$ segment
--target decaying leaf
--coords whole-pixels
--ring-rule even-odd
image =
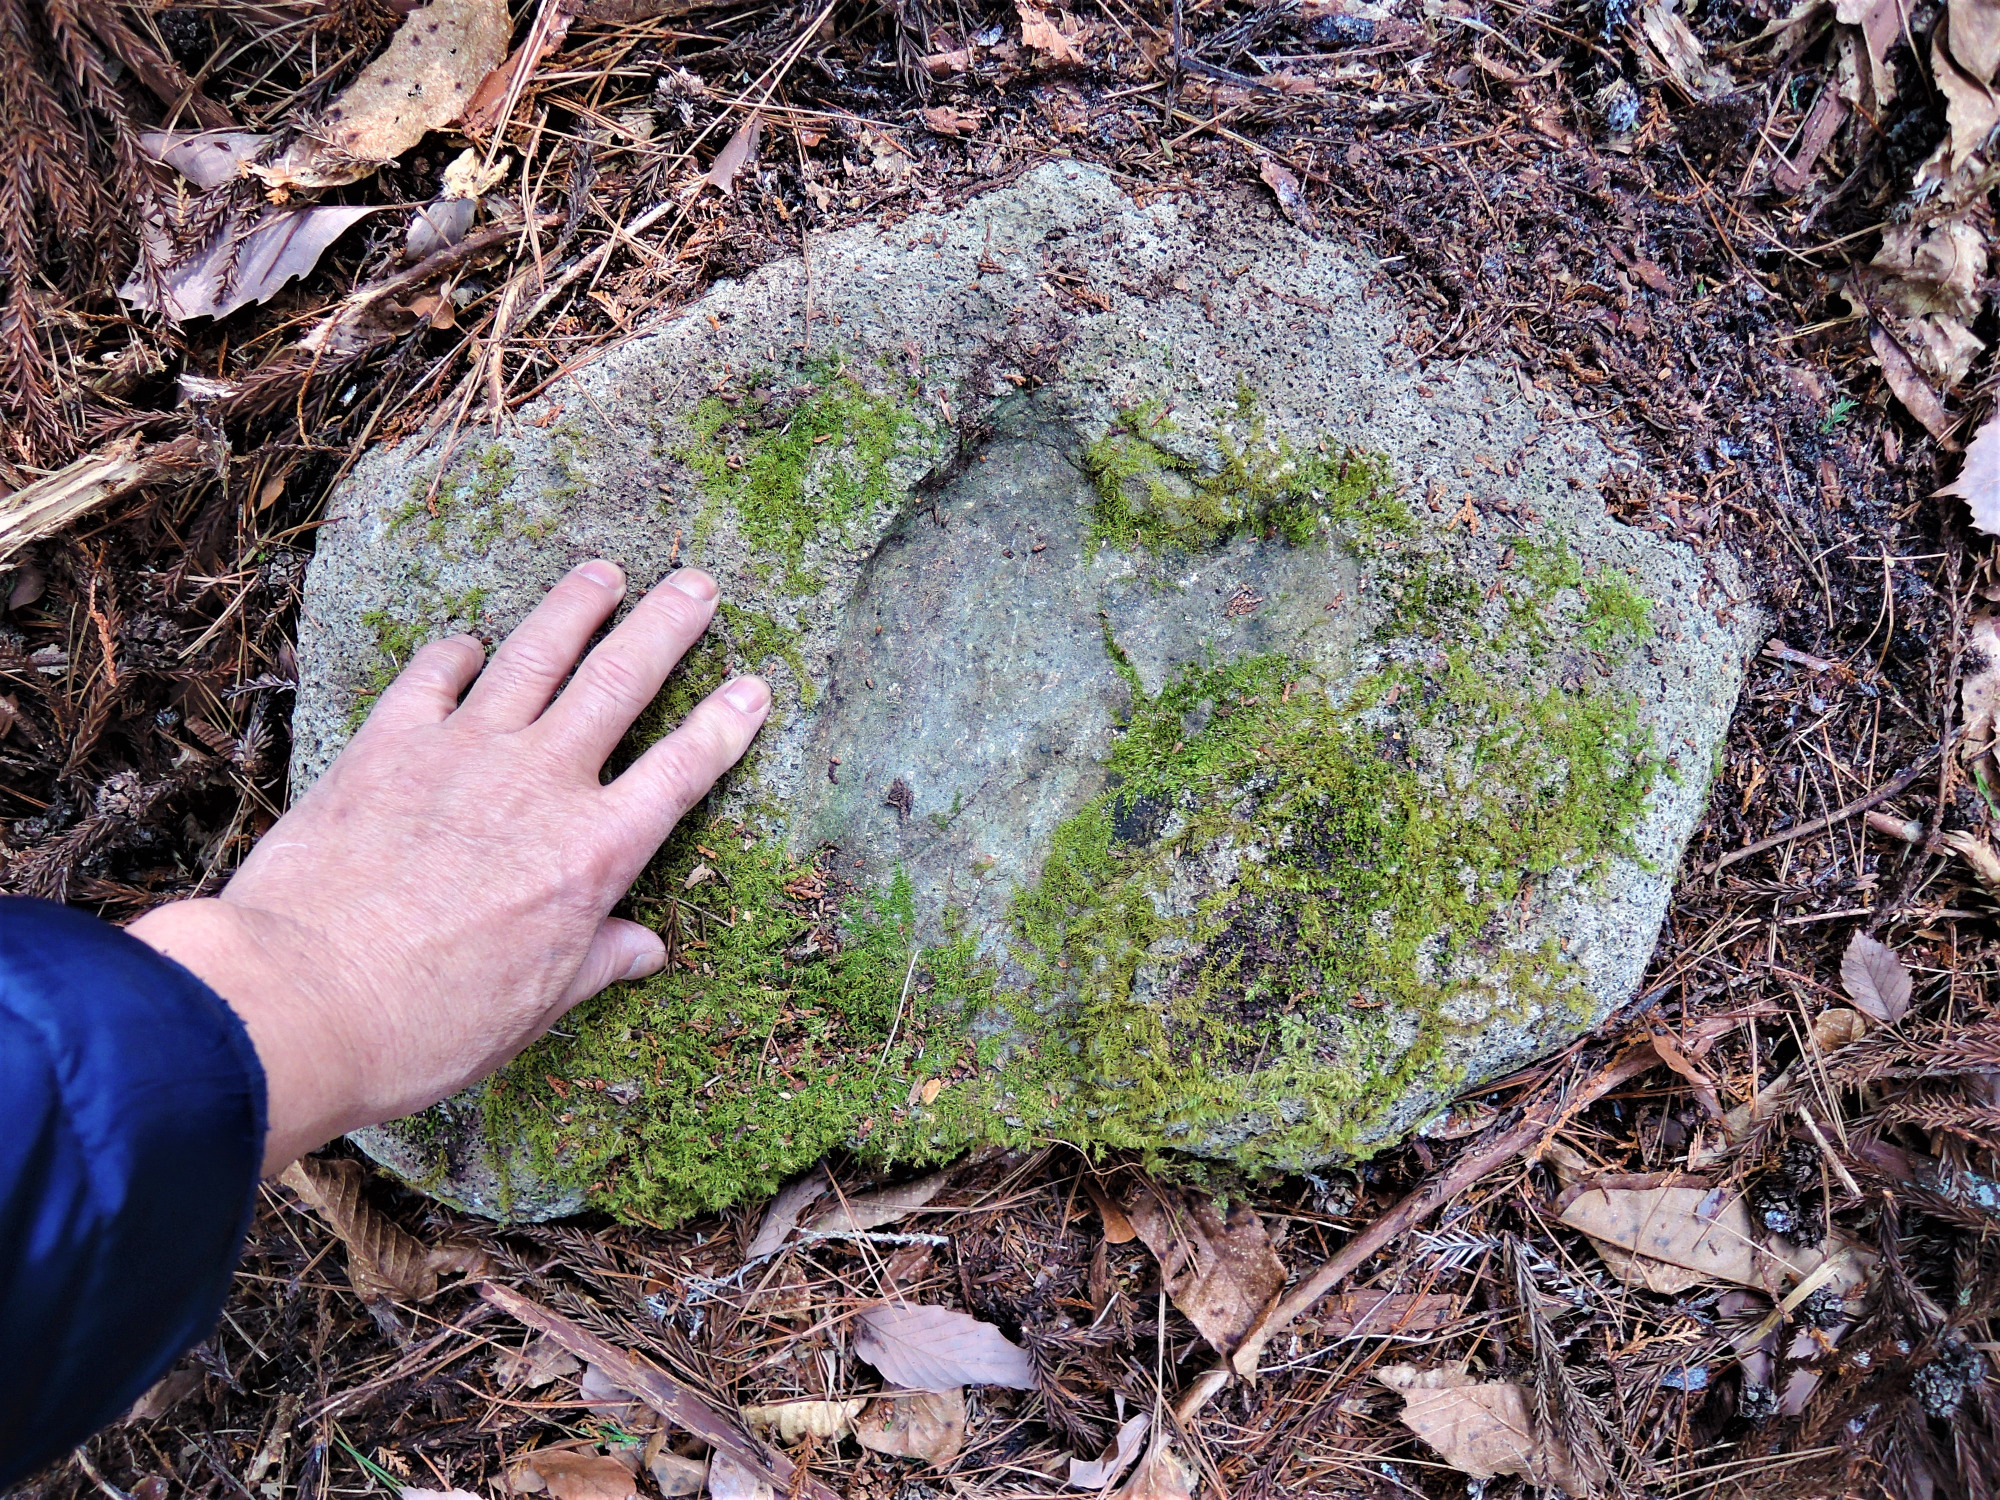
[[[200,188],[214,188],[243,175],[247,167],[270,147],[271,137],[262,133],[230,130],[207,130],[195,132],[167,131],[142,132],[139,138],[142,149]]]
[[[1841,969],[1842,984],[1861,1012],[1875,1021],[1892,1025],[1909,1011],[1913,984],[1906,968],[1892,949],[1857,929],[1843,954]]]
[[[399,1491],[399,1500],[483,1500],[483,1498],[471,1492],[460,1489],[437,1490],[402,1487]]]
[[[708,1478],[710,1500],[775,1500],[774,1487],[765,1479],[723,1451],[718,1450],[711,1456]]]
[[[661,1496],[673,1500],[677,1497],[697,1495],[708,1484],[708,1460],[684,1456],[664,1447],[665,1430],[661,1429],[648,1447],[645,1466]]]
[[[1694,99],[1712,99],[1733,91],[1736,85],[1728,70],[1710,61],[1701,42],[1680,13],[1675,0],[1650,0],[1640,8],[1633,30],[1658,72],[1673,78]]]
[[[867,1193],[847,1195],[808,1226],[819,1232],[865,1232],[896,1221],[925,1206],[946,1186],[950,1174],[936,1173],[907,1183]]]
[[[867,1403],[867,1397],[856,1397],[839,1400],[801,1400],[743,1407],[741,1414],[751,1430],[760,1436],[773,1437],[787,1445],[796,1444],[808,1436],[836,1441],[849,1435],[855,1417]]]
[[[1103,1237],[1106,1243],[1114,1245],[1128,1243],[1136,1237],[1137,1232],[1124,1212],[1112,1199],[1095,1177],[1086,1174],[1083,1184],[1086,1192],[1099,1213],[1103,1226]]]
[[[328,247],[358,221],[382,207],[325,205],[312,207],[266,208],[253,220],[233,218],[226,222],[200,251],[162,275],[159,298],[145,276],[136,271],[119,290],[120,297],[136,309],[159,312],[177,322],[196,317],[223,317],[248,303],[266,301],[288,281],[309,272]]]
[[[629,1432],[645,1432],[659,1426],[659,1416],[635,1397],[634,1393],[618,1384],[602,1367],[593,1363],[586,1366],[578,1383],[578,1394],[593,1414],[609,1421]]]
[[[1021,23],[1023,44],[1058,65],[1083,65],[1084,57],[1077,47],[1075,37],[1050,19],[1041,9],[1025,4],[1016,4]]]
[[[862,1447],[890,1455],[924,1460],[940,1467],[949,1464],[963,1449],[966,1431],[966,1410],[963,1387],[941,1392],[921,1392],[872,1399],[853,1421],[853,1434]]]
[[[697,183],[695,191],[699,192],[702,187],[713,186],[725,197],[733,197],[735,177],[754,156],[761,128],[761,116],[754,110],[732,136]]]
[[[1123,1423],[1111,1443],[1096,1460],[1069,1459],[1067,1483],[1073,1489],[1100,1490],[1117,1481],[1138,1454],[1150,1427],[1150,1415],[1142,1412]]]
[[[785,1185],[771,1202],[756,1234],[746,1251],[746,1259],[753,1261],[775,1252],[798,1226],[804,1211],[830,1190],[830,1182],[823,1168],[815,1167],[812,1171]]]
[[[1941,392],[1958,385],[1983,346],[1970,330],[1984,306],[1988,250],[1985,229],[1962,215],[1886,226],[1881,245],[1863,279],[1873,290],[1870,306],[1923,374]]]
[[[1907,410],[1936,438],[1943,441],[1955,423],[1940,395],[1898,339],[1880,321],[1870,321],[1870,342],[1891,391]]]
[[[989,1385],[1031,1390],[1036,1383],[1026,1351],[1006,1338],[996,1326],[944,1307],[880,1302],[864,1305],[858,1312],[853,1351],[876,1368],[890,1385],[904,1390],[941,1392],[965,1385]]]
[[[1967,862],[1982,887],[1990,895],[2000,900],[2000,854],[1979,834],[1969,831],[1952,831],[1941,834],[1941,841]]]
[[[578,1373],[583,1367],[581,1361],[546,1336],[537,1338],[521,1351],[501,1350],[494,1359],[494,1374],[504,1387],[534,1390],[546,1386],[558,1378]]]
[[[1973,527],[1989,535],[2000,535],[2000,413],[1996,413],[1983,424],[1969,445],[1959,475],[1934,493],[1938,496],[1955,496],[1967,502]]]
[[[517,1493],[548,1493],[555,1500],[630,1500],[638,1494],[633,1468],[619,1457],[568,1448],[539,1449],[519,1457],[509,1469],[508,1486]]]
[[[462,240],[475,221],[478,203],[470,199],[440,198],[413,211],[406,234],[404,255],[406,260],[416,262]]]
[[[1162,1441],[1156,1441],[1134,1470],[1131,1477],[1116,1494],[1116,1500],[1192,1500],[1193,1474],[1187,1464]]]
[[[204,1382],[204,1372],[199,1368],[190,1367],[173,1370],[150,1386],[124,1415],[122,1421],[127,1424],[148,1422],[159,1418],[201,1387]]]
[[[512,98],[517,100],[539,62],[559,49],[576,17],[585,10],[584,0],[556,0],[556,4],[539,7],[534,28],[525,42],[481,80],[464,112],[464,126],[469,132],[485,137],[501,123],[502,116]]]
[[[1696,1274],[1703,1280],[1728,1282],[1766,1290],[1774,1289],[1783,1277],[1798,1275],[1797,1259],[1764,1245],[1754,1235],[1749,1213],[1740,1195],[1696,1185],[1630,1189],[1595,1187],[1585,1189],[1561,1210],[1560,1220],[1600,1243],[1630,1253],[1642,1263],[1632,1269],[1643,1276],[1648,1260]],[[1692,1283],[1669,1275],[1656,1290],[1679,1290]]]
[[[1331,1337],[1379,1337],[1408,1336],[1429,1332],[1451,1321],[1458,1313],[1458,1299],[1440,1293],[1400,1292],[1366,1288],[1346,1292],[1328,1300],[1320,1322],[1320,1332]]]
[[[1961,690],[1961,722],[1965,739],[1960,755],[1969,762],[1991,753],[1995,734],[1996,714],[2000,714],[2000,616],[1980,614],[1968,621]]]
[[[280,1179],[324,1219],[348,1251],[349,1278],[357,1293],[366,1301],[389,1300],[421,1302],[437,1294],[439,1273],[452,1270],[473,1272],[484,1268],[485,1260],[477,1251],[427,1248],[367,1202],[362,1192],[364,1171],[358,1162],[324,1160],[307,1157],[288,1166]]]
[[[418,143],[424,135],[461,117],[481,83],[504,58],[511,26],[506,0],[433,0],[407,15],[387,47],[330,105],[322,119],[274,162],[250,167],[269,187],[286,189],[328,187],[357,181]]]
[[[1651,1037],[1655,1052],[1666,1065],[1690,1084],[1698,1102],[1711,1119],[1721,1119],[1724,1114],[1714,1081],[1686,1051],[1669,1035],[1657,1034]]]
[[[1267,158],[1260,168],[1260,178],[1271,189],[1287,219],[1299,227],[1310,232],[1317,230],[1317,220],[1305,198],[1296,175],[1273,159]]]
[[[1814,1017],[1811,1026],[1811,1036],[1816,1047],[1825,1052],[1831,1052],[1865,1036],[1868,1029],[1865,1018],[1857,1011],[1846,1007],[1833,1007]]]
[[[1236,1204],[1225,1218],[1206,1194],[1181,1192],[1148,1181],[1139,1183],[1125,1201],[1126,1212],[1138,1234],[1159,1261],[1167,1294],[1218,1352],[1231,1357],[1261,1321],[1285,1284],[1286,1268],[1273,1249],[1260,1219],[1246,1204]],[[1254,1375],[1254,1367],[1237,1373]]]
[[[1574,1496],[1588,1491],[1559,1437],[1538,1431],[1529,1394],[1522,1385],[1504,1381],[1482,1382],[1462,1370],[1396,1365],[1376,1370],[1376,1379],[1404,1398],[1403,1423],[1452,1467],[1476,1480],[1516,1474],[1542,1486],[1556,1485]]]
[[[982,110],[966,111],[947,106],[924,108],[921,113],[928,128],[939,134],[956,136],[973,133],[984,123],[987,114]]]

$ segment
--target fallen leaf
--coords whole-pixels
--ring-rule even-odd
[[[710,167],[697,182],[696,193],[704,186],[715,186],[724,197],[733,197],[734,182],[737,175],[753,157],[761,128],[760,116],[754,109],[716,157]]]
[[[1266,158],[1260,169],[1260,177],[1275,195],[1281,210],[1292,223],[1309,232],[1317,231],[1317,220],[1304,196],[1297,178],[1293,173],[1273,159]]]
[[[1724,1113],[1712,1078],[1678,1044],[1673,1038],[1664,1034],[1654,1034],[1652,1041],[1656,1053],[1669,1068],[1690,1083],[1697,1100],[1711,1119],[1720,1120]]]
[[[539,62],[560,48],[575,18],[585,9],[583,0],[556,0],[556,4],[538,9],[536,23],[540,35],[532,30],[525,42],[483,77],[464,111],[464,128],[480,137],[490,134],[502,121],[502,115],[513,96],[516,100]]]
[[[418,143],[427,134],[461,117],[477,88],[505,56],[511,25],[506,0],[435,0],[406,16],[387,46],[332,102],[321,121],[274,162],[250,169],[271,188],[318,188],[356,182]]]
[[[586,1366],[578,1383],[578,1394],[594,1415],[612,1422],[628,1432],[647,1432],[659,1425],[659,1417],[630,1391],[620,1385],[599,1366],[593,1363]]]
[[[921,59],[921,64],[927,74],[934,79],[943,79],[964,72],[972,66],[973,52],[967,48],[927,55]]]
[[[1830,1052],[1862,1038],[1868,1030],[1866,1020],[1858,1011],[1843,1007],[1834,1007],[1814,1017],[1811,1026],[1811,1035],[1815,1045],[1821,1050]]]
[[[517,1459],[508,1474],[509,1486],[518,1493],[548,1493],[555,1500],[630,1500],[638,1494],[633,1470],[615,1456],[568,1449],[533,1450]]]
[[[656,1452],[649,1452],[645,1465],[661,1495],[669,1500],[675,1497],[697,1495],[707,1485],[709,1465],[707,1460],[688,1457],[662,1447]],[[664,1437],[664,1428],[658,1436]]]
[[[1857,929],[1844,952],[1841,967],[1842,985],[1860,1011],[1871,1019],[1892,1025],[1909,1011],[1913,984],[1903,962],[1890,948]]]
[[[1458,1299],[1447,1294],[1361,1289],[1344,1293],[1330,1301],[1320,1322],[1320,1332],[1331,1337],[1356,1337],[1411,1336],[1435,1330],[1457,1317]]]
[[[381,210],[381,206],[328,206],[264,208],[256,219],[230,218],[197,253],[166,271],[160,278],[160,298],[146,277],[137,270],[119,289],[119,296],[136,309],[159,312],[176,322],[198,317],[223,317],[248,303],[266,301],[288,281],[311,271],[327,248],[359,220]]]
[[[1085,61],[1072,36],[1049,20],[1045,13],[1029,5],[1017,4],[1017,9],[1022,25],[1022,44],[1042,54],[1057,65],[1082,65]]]
[[[720,1449],[711,1456],[708,1478],[709,1490],[712,1500],[775,1500],[774,1488],[769,1482]]]
[[[783,1444],[796,1444],[808,1436],[836,1441],[849,1435],[855,1417],[867,1403],[867,1397],[857,1397],[838,1400],[801,1400],[743,1407],[741,1414],[752,1431],[762,1437],[774,1436]]]
[[[577,1373],[583,1369],[582,1362],[548,1337],[539,1337],[519,1351],[501,1349],[494,1362],[494,1374],[506,1388],[522,1387],[531,1390],[539,1389],[562,1377]]]
[[[415,262],[459,242],[471,228],[476,218],[477,203],[470,199],[441,198],[414,210],[406,233],[404,255],[406,260]]]
[[[924,1081],[920,1088],[918,1097],[921,1104],[927,1106],[933,1104],[941,1092],[943,1087],[942,1079],[932,1078]]]
[[[1991,758],[1994,752],[1996,715],[2000,715],[2000,617],[1983,613],[1969,620],[1961,686],[1962,759],[1975,765],[1976,774],[1984,774],[1990,781],[1996,774]]]
[[[922,116],[928,128],[937,133],[952,136],[974,133],[983,124],[986,117],[984,110],[964,111],[950,107],[942,106],[922,109]]]
[[[201,1387],[204,1381],[204,1372],[197,1367],[172,1370],[147,1389],[124,1415],[122,1421],[127,1424],[149,1422],[165,1414]]]
[[[853,1423],[853,1435],[862,1447],[894,1456],[919,1459],[943,1468],[958,1456],[964,1445],[967,1418],[963,1387],[940,1392],[924,1392],[876,1398],[868,1403]]]
[[[1651,0],[1641,8],[1633,30],[1659,71],[1673,78],[1694,99],[1712,99],[1734,91],[1735,81],[1727,69],[1710,62],[1700,39],[1693,33],[1673,0]]]
[[[1970,329],[1985,307],[1984,285],[1989,255],[1984,227],[1961,216],[1887,225],[1881,245],[1861,279],[1872,291],[1868,307],[1889,329],[1917,367],[1939,391],[1949,391],[1961,381],[1984,346]]]
[[[474,1250],[428,1248],[368,1203],[361,1190],[365,1175],[360,1163],[305,1157],[287,1166],[280,1180],[322,1217],[347,1249],[349,1280],[364,1301],[392,1300],[421,1302],[437,1294],[439,1272],[456,1270],[472,1273],[483,1269],[486,1259]]]
[[[1974,527],[1989,535],[2000,535],[2000,413],[1989,417],[1969,444],[1959,474],[1948,484],[1935,491],[1935,496],[1955,496],[1967,502]]]
[[[1100,1216],[1103,1226],[1103,1238],[1107,1244],[1127,1244],[1136,1237],[1137,1233],[1130,1220],[1119,1206],[1113,1202],[1102,1186],[1093,1177],[1085,1176],[1084,1188]]]
[[[1700,1185],[1627,1189],[1596,1187],[1584,1189],[1560,1211],[1560,1220],[1596,1241],[1650,1260],[1697,1273],[1706,1280],[1728,1282],[1765,1290],[1775,1287],[1782,1276],[1798,1274],[1796,1262],[1756,1241],[1748,1211],[1740,1195],[1717,1196]]]
[[[480,1495],[460,1489],[437,1490],[402,1487],[399,1491],[399,1500],[484,1500]]]
[[[194,132],[162,131],[142,132],[139,137],[141,148],[197,186],[209,189],[237,179],[270,146],[272,137],[256,132],[214,130]]]
[[[1115,1482],[1137,1456],[1150,1427],[1150,1416],[1143,1412],[1126,1421],[1097,1460],[1069,1459],[1067,1484],[1073,1489],[1100,1490]]]
[[[809,1227],[818,1232],[865,1232],[901,1219],[925,1206],[943,1189],[949,1179],[947,1173],[936,1173],[908,1183],[867,1193],[849,1195],[811,1223]]]
[[[1026,1350],[1008,1340],[996,1326],[944,1307],[878,1302],[862,1306],[858,1313],[853,1351],[880,1372],[888,1384],[909,1391],[946,1391],[962,1385],[990,1385],[1032,1390],[1036,1383]]]
[[[1943,440],[1953,425],[1953,420],[1942,399],[1899,340],[1880,321],[1870,321],[1870,344],[1881,366],[1885,380],[1898,400],[1935,438]]]
[[[1952,831],[1941,835],[1941,842],[1960,855],[1972,869],[1980,884],[1990,896],[2000,899],[2000,855],[1981,835],[1968,831]]]
[[[746,1251],[746,1260],[754,1261],[775,1252],[798,1226],[805,1210],[829,1191],[830,1184],[824,1169],[817,1168],[783,1187],[770,1204],[758,1231]]]
[[[498,155],[489,163],[484,160],[476,148],[468,148],[447,165],[440,179],[439,196],[448,200],[480,198],[491,192],[503,182],[511,168],[511,157],[504,153]]]
[[[1272,1247],[1261,1220],[1246,1204],[1237,1203],[1225,1218],[1206,1194],[1179,1192],[1145,1180],[1126,1199],[1125,1210],[1136,1231],[1160,1263],[1164,1285],[1176,1305],[1220,1354],[1231,1357],[1262,1319],[1285,1284],[1286,1268]]]
[[[1526,1388],[1508,1381],[1482,1382],[1464,1371],[1445,1368],[1425,1369],[1402,1365],[1379,1368],[1375,1379],[1403,1397],[1402,1422],[1455,1469],[1478,1481],[1513,1474],[1543,1486],[1555,1485],[1575,1496],[1588,1491],[1558,1437],[1538,1432]]]
[[[1192,1474],[1189,1468],[1162,1440],[1152,1447],[1134,1470],[1131,1477],[1116,1494],[1116,1500],[1192,1500]]]

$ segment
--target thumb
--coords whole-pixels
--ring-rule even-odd
[[[563,995],[558,1014],[571,1008],[615,982],[642,978],[658,972],[667,962],[664,943],[653,931],[633,921],[611,918],[604,921],[594,935],[586,957]]]

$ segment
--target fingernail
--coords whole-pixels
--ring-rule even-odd
[[[622,977],[624,981],[634,981],[648,977],[660,971],[665,966],[665,954],[663,948],[650,950],[635,957],[628,969]]]
[[[664,582],[669,586],[700,602],[707,602],[716,598],[719,593],[719,587],[709,575],[697,568],[684,568],[669,576]]]
[[[622,592],[625,581],[623,572],[615,564],[600,559],[585,563],[576,570],[579,574],[604,587]]]
[[[737,711],[750,716],[760,715],[768,708],[770,701],[770,689],[760,677],[750,676],[733,681],[722,690],[722,697]]]

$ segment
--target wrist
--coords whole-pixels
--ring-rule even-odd
[[[151,910],[129,925],[129,933],[192,972],[218,994],[243,1023],[265,1073],[268,1126],[263,1166],[266,1177],[343,1132],[373,1122],[358,1104],[359,1096],[351,1046],[331,1028],[337,1011],[310,1001],[302,956],[317,950],[310,941],[283,941],[293,925],[287,919],[218,899],[208,898],[171,903]]]

